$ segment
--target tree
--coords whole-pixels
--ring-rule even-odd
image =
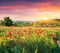
[[[12,26],[13,24],[12,20],[8,17],[5,17],[3,22],[5,26]]]

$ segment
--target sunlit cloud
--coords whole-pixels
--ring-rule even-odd
[[[55,0],[54,2],[53,0],[45,0],[45,1],[43,0],[40,1],[40,0],[32,1],[32,0],[31,1],[29,0],[29,1],[26,0],[25,3],[24,0],[22,1],[22,0],[20,0],[21,2],[16,2],[16,1],[14,2],[12,1],[12,2],[5,3],[7,2],[7,0],[3,3],[0,4],[0,19],[4,19],[2,17],[9,16],[13,20],[37,21],[37,20],[41,20],[41,19],[48,18],[50,19],[50,18],[56,18],[57,17],[57,18],[60,18],[60,2],[59,2],[60,0]],[[56,1],[58,1],[56,2]],[[19,0],[18,0],[19,1]],[[8,4],[8,5],[7,5]],[[24,18],[24,19],[23,19]]]

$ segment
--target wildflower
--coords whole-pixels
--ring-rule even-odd
[[[40,31],[38,30],[36,30],[36,34],[40,34]]]
[[[26,28],[25,30],[24,28],[23,32],[27,32]]]
[[[19,34],[19,32],[15,32],[15,34]]]
[[[36,34],[42,34],[43,31],[41,30],[36,30]]]
[[[16,36],[14,36],[12,37],[16,39]]]
[[[56,36],[56,34],[52,34],[52,38],[55,38]]]
[[[10,35],[7,35],[4,37],[9,38],[10,38]]]
[[[10,35],[13,33],[11,32],[7,33]]]

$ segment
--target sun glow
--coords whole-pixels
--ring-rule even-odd
[[[49,18],[44,18],[44,20],[49,20]]]

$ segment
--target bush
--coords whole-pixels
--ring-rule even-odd
[[[12,26],[13,24],[12,20],[8,17],[5,17],[3,23],[3,25],[8,26]]]

